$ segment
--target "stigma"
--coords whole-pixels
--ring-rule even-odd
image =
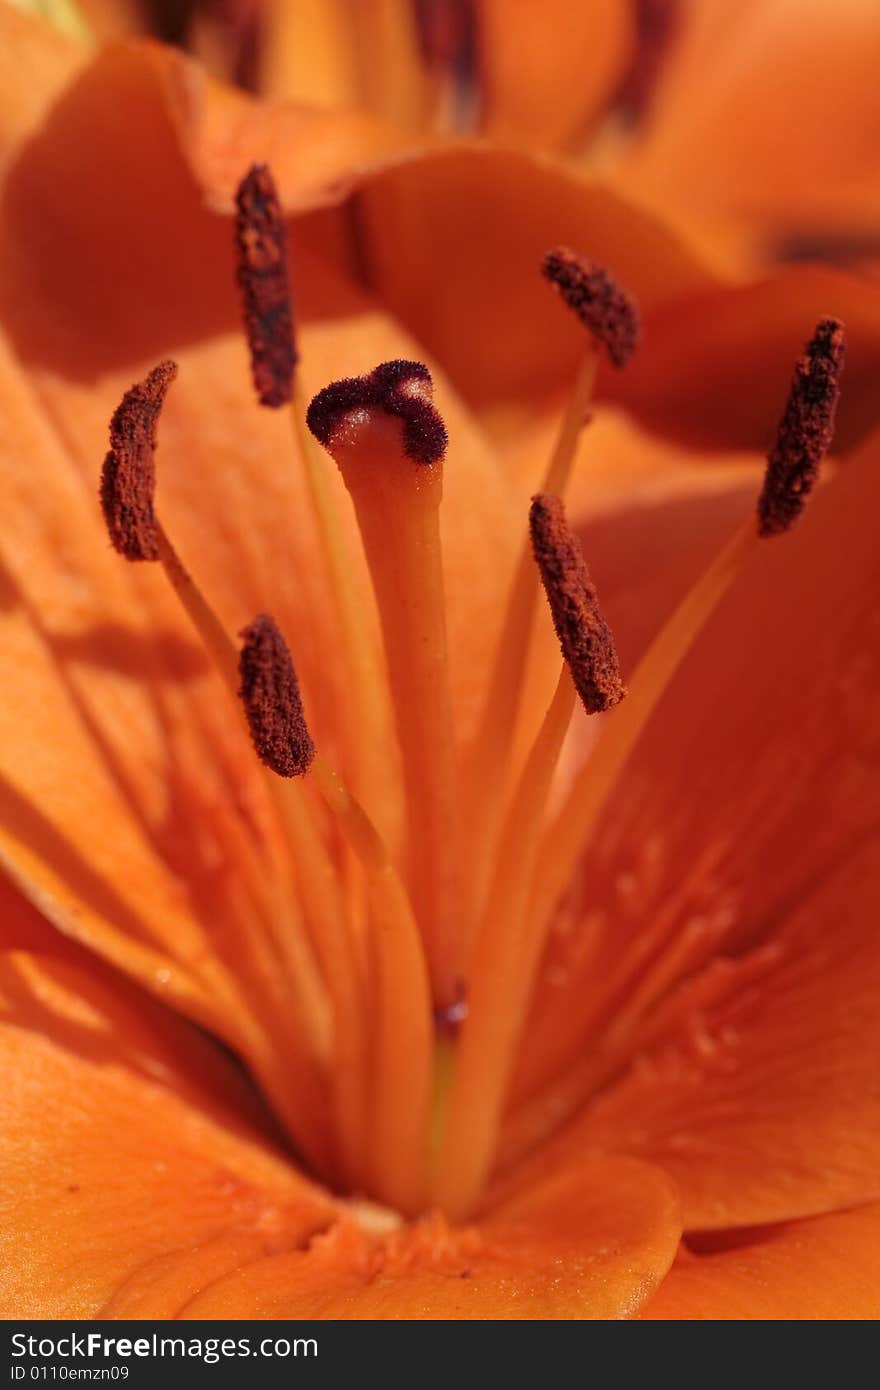
[[[430,373],[423,363],[402,360],[394,360],[379,365],[368,375],[340,380],[323,389],[311,401],[306,416],[308,426],[315,438],[333,453],[337,445],[366,420],[369,412],[377,410],[402,421],[402,451],[411,462],[428,466],[438,463],[445,456],[448,440],[445,424],[431,399],[433,389]]]

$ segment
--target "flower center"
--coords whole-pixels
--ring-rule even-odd
[[[122,556],[160,563],[231,692],[241,701],[256,753],[264,767],[290,860],[288,890],[269,904],[271,942],[295,1013],[284,1039],[292,1095],[284,1117],[304,1156],[329,1180],[409,1214],[435,1204],[457,1219],[475,1207],[491,1173],[510,1083],[549,926],[610,793],[662,692],[757,539],[786,530],[797,516],[830,441],[844,344],[840,324],[824,321],[800,361],[759,504],[759,523],[739,530],[663,628],[631,677],[629,699],[625,697],[610,631],[562,502],[580,431],[587,421],[599,350],[621,367],[636,346],[637,318],[633,304],[606,272],[561,249],[547,256],[544,273],[588,330],[584,356],[541,492],[533,499],[472,754],[459,754],[449,678],[440,529],[446,430],[432,399],[431,375],[420,363],[394,361],[328,386],[303,410],[298,388],[284,225],[270,174],[257,166],[238,190],[239,277],[257,396],[268,407],[290,404],[299,457],[305,470],[336,626],[329,648],[346,667],[355,756],[346,782],[315,749],[288,643],[270,615],[254,617],[236,647],[181,562],[154,508],[156,422],[176,368],[165,362],[128,393],[113,418],[100,495],[110,536]],[[535,616],[542,584],[564,656],[555,693],[518,776],[511,778],[512,750]],[[380,619],[384,662],[373,648],[352,578],[341,519],[320,445],[333,457],[353,505]],[[606,716],[600,741],[553,818],[547,816],[551,789],[578,696],[587,713]],[[392,734],[400,754],[400,788],[383,752]]]

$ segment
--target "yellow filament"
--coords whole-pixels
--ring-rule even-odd
[[[371,917],[376,989],[370,1101],[370,1156],[371,1190],[388,1204],[410,1215],[423,1207],[433,1064],[433,1022],[430,984],[421,937],[406,894],[375,827],[335,773],[317,756],[310,770],[326,802],[366,870]]]
[[[552,702],[523,771],[502,831],[497,861],[473,958],[469,994],[469,1012],[462,1031],[449,1100],[446,1132],[441,1148],[434,1195],[445,1211],[458,1220],[470,1209],[488,1177],[514,1056],[526,1008],[533,969],[528,913],[530,888],[538,841],[537,833],[574,706],[575,692],[568,668],[564,667]]]
[[[160,562],[179,600],[226,684],[236,698],[239,683],[238,654],[223,625],[204,597],[180,559],[158,518],[155,519],[155,533]]]
[[[295,880],[309,929],[309,934],[329,997],[333,1022],[333,1049],[334,1107],[342,1167],[349,1186],[362,1186],[366,1177],[361,1165],[367,1127],[367,1042],[366,981],[362,978],[339,880],[339,870],[329,853],[298,779],[281,779],[270,773],[266,774],[285,829],[295,869]],[[293,979],[309,981],[308,965],[294,958],[289,962]]]
[[[505,769],[509,764],[540,588],[538,573],[527,541],[519,560],[507,606],[498,649],[490,679],[488,693],[467,774],[467,793],[463,798],[463,907],[465,947],[472,944],[486,890],[505,797]],[[540,491],[564,495],[572,473],[579,436],[586,423],[598,365],[598,352],[592,344],[583,358]]]

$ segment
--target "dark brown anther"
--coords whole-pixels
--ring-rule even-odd
[[[291,400],[293,391],[293,373],[297,361],[287,260],[286,231],[277,191],[270,171],[266,165],[254,164],[243,179],[237,191],[236,243],[238,254],[238,281],[242,295],[245,327],[250,351],[254,385],[261,404],[278,408]]]
[[[327,386],[314,397],[307,411],[307,424],[313,435],[332,452],[334,440],[354,412],[378,408],[403,422],[403,448],[407,457],[417,464],[431,465],[443,459],[448,441],[444,421],[431,401],[432,381],[428,369],[421,363],[401,360],[383,363],[364,377],[346,378]]]
[[[832,442],[846,343],[844,326],[838,319],[827,318],[820,321],[803,355],[797,360],[786,406],[768,462],[764,484],[758,503],[758,532],[763,537],[780,534],[788,530],[798,518],[817,479],[821,463]]]
[[[563,653],[579,695],[588,714],[603,712],[618,704],[625,696],[612,634],[601,612],[596,591],[589,574],[579,542],[567,524],[561,499],[551,494],[539,494],[533,498],[530,511],[530,529],[533,548]]]
[[[619,368],[625,366],[638,344],[640,329],[639,313],[634,300],[613,278],[605,268],[590,262],[566,248],[556,248],[545,256],[542,269],[545,276],[556,287],[564,301],[598,342],[603,345],[612,363]]]
[[[297,677],[289,648],[275,621],[269,615],[259,615],[240,634],[243,640],[239,662],[241,683],[239,693],[243,703],[254,747],[260,760],[276,774],[286,778],[300,776],[309,770],[316,752],[305,720]]]
[[[159,558],[154,511],[154,497],[156,477],[154,453],[157,441],[157,424],[168,388],[177,376],[177,364],[165,360],[152,370],[145,380],[136,384],[125,394],[110,422],[110,449],[103,464],[100,487],[100,500],[111,543],[120,554],[131,561],[155,561]]]

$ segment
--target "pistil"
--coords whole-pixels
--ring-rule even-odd
[[[452,854],[455,796],[455,756],[449,688],[445,611],[439,527],[445,428],[431,401],[431,380],[426,368],[416,363],[390,361],[363,378],[346,379],[324,389],[312,402],[306,415],[310,430],[335,458],[353,501],[379,611],[406,786],[411,888],[415,912],[425,939],[436,1005],[450,1005],[456,997],[459,953]]]

